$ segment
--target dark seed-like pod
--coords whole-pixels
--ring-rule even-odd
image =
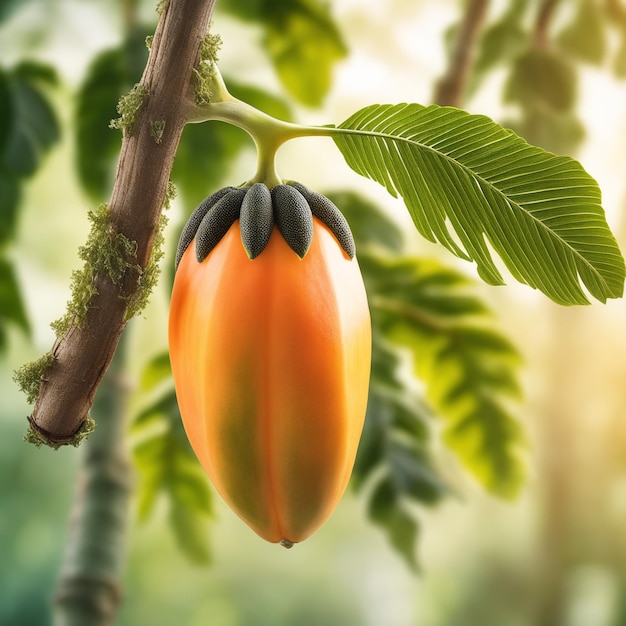
[[[240,214],[240,232],[243,245],[249,258],[254,259],[264,250],[268,243],[274,226],[274,219],[271,193],[266,185],[261,183],[255,183],[247,192],[242,202]]]
[[[178,268],[179,262],[187,248],[195,236],[199,226],[208,211],[221,199],[228,193],[234,190],[234,187],[226,187],[217,191],[201,202],[191,215],[184,227],[180,236],[176,254],[175,264],[175,268]]]
[[[354,239],[347,221],[343,215],[331,200],[323,195],[313,191],[300,183],[296,182],[289,182],[291,186],[301,193],[308,203],[313,216],[317,218],[324,223],[333,234],[343,249],[350,258],[354,258],[356,251]]]
[[[308,203],[302,194],[290,185],[283,184],[275,186],[271,191],[274,211],[274,218],[281,234],[291,249],[301,258],[305,256],[311,244],[313,233],[312,213]]]
[[[249,188],[234,189],[225,195],[208,211],[198,227],[196,234],[196,258],[200,264],[223,237],[232,225],[239,217],[242,202]]]

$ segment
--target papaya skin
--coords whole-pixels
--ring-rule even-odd
[[[349,258],[324,223],[313,217],[313,236],[310,249],[302,260],[292,251],[275,226],[265,250],[251,261],[242,245],[238,219],[201,264],[196,261],[193,241],[182,256],[175,277],[169,321],[170,356],[180,410],[187,435],[197,457],[222,498],[261,538],[287,546],[305,540],[328,519],[344,492],[352,470],[366,410],[371,358],[371,326],[366,294],[356,258]]]

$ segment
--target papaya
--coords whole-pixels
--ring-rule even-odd
[[[263,539],[289,547],[307,538],[328,519],[341,498],[351,474],[366,412],[371,358],[371,326],[366,294],[354,249],[354,242],[345,218],[328,199],[297,183],[278,185],[271,190],[260,182],[248,188],[221,190],[200,204],[183,230],[177,253],[169,322],[170,358],[181,416],[190,444],[217,491],[231,508]]]

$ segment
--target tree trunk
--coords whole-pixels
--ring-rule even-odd
[[[116,613],[121,597],[120,577],[124,560],[129,498],[131,493],[131,467],[128,453],[124,443],[124,435],[128,388],[124,378],[124,356],[121,344],[101,387],[93,407],[93,414],[98,426],[85,445],[85,456],[80,472],[62,570],[54,603],[54,626],[108,626],[114,623]]]

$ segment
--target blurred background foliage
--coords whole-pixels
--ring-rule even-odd
[[[286,145],[279,154],[282,174],[330,196],[352,224],[375,326],[372,380],[366,425],[350,489],[331,521],[312,538],[288,552],[258,540],[213,494],[183,435],[170,376],[165,331],[174,246],[184,219],[216,187],[243,182],[254,168],[253,144],[243,132],[220,122],[186,127],[171,175],[180,195],[171,208],[162,281],[143,317],[127,329],[123,374],[130,401],[121,403],[133,454],[134,485],[120,624],[310,625],[471,626],[622,626],[626,624],[626,434],[623,393],[624,304],[562,309],[522,285],[491,289],[444,251],[418,238],[402,205],[350,172],[330,142],[313,138]],[[0,4],[0,392],[2,398],[0,450],[0,624],[50,624],[50,608],[61,566],[69,517],[84,450],[38,450],[21,442],[29,409],[10,381],[13,368],[49,349],[54,337],[48,325],[62,310],[77,252],[88,230],[87,211],[110,195],[120,143],[120,134],[107,126],[120,96],[139,80],[148,53],[145,43],[157,20],[152,0],[24,0]],[[625,121],[622,112],[626,63],[626,7],[618,0],[409,1],[219,0],[212,29],[223,37],[220,67],[233,94],[277,117],[309,123],[336,123],[370,102],[439,101],[439,87],[454,71],[462,34],[474,25],[476,35],[462,51],[469,60],[455,104],[488,115],[548,150],[578,157],[602,185],[610,225],[623,233]]]

